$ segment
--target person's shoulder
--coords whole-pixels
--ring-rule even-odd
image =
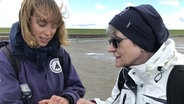
[[[175,70],[177,72],[183,72],[184,74],[184,65],[175,65],[173,69],[171,70]]]
[[[176,81],[182,81],[184,84],[184,65],[175,65],[172,70],[170,74],[170,78],[172,81],[172,79]]]
[[[59,56],[65,57],[70,55],[69,54],[65,48],[61,46],[58,51]]]
[[[63,52],[68,53],[67,49],[64,48],[66,47],[61,46],[59,49],[60,52]]]
[[[172,70],[169,76],[168,82],[167,85],[167,102],[170,104],[184,104],[183,101],[184,89],[183,85],[184,87],[184,65],[176,65]]]
[[[175,66],[173,67],[182,71],[184,71],[184,65],[177,65]]]
[[[9,53],[5,51],[8,51],[9,50],[7,46],[9,44],[9,40],[1,40],[0,43],[0,48],[1,54],[0,52],[1,56],[0,54],[1,59],[0,57],[1,60],[3,56],[4,58],[5,54],[6,52],[7,54]],[[4,59],[3,58],[3,60],[4,60]]]

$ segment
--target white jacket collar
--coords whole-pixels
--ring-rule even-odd
[[[168,69],[170,66],[175,65],[177,65],[175,64],[180,62],[178,62],[181,57],[179,58],[178,59],[178,54],[180,54],[176,51],[175,46],[175,42],[171,39],[169,39],[165,42],[164,42],[157,52],[145,63],[140,65],[132,66],[131,65],[131,70],[129,71],[129,75],[132,76],[134,76],[134,80],[137,84],[141,84],[141,83],[146,81],[150,78],[156,75],[157,73],[158,75],[158,71],[157,68],[160,66],[164,70]],[[179,61],[182,61],[184,65],[184,55],[182,60]],[[136,73],[136,76],[131,74]]]

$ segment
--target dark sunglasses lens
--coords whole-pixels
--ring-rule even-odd
[[[112,40],[112,43],[114,48],[118,48],[118,45],[117,40]]]
[[[118,47],[118,43],[116,39],[111,39],[110,41],[109,39],[109,44],[113,43],[112,44],[115,49],[116,48]]]

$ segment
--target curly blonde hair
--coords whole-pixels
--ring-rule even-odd
[[[57,23],[57,29],[55,35],[59,40],[61,46],[62,45],[68,45],[69,43],[68,35],[67,33],[67,29],[65,28],[65,24],[63,20],[63,17],[61,13],[60,9],[54,0],[23,0],[22,5],[21,3],[21,8],[19,12],[19,20],[21,28],[22,35],[24,40],[27,44],[28,46],[32,47],[36,47],[36,43],[34,35],[31,33],[30,28],[30,20],[33,15],[37,16],[35,17],[38,18],[48,18],[50,16],[53,23]]]

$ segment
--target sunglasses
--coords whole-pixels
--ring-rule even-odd
[[[114,48],[118,48],[119,43],[124,40],[128,38],[126,37],[124,38],[112,38],[109,40],[109,44],[112,44]]]

